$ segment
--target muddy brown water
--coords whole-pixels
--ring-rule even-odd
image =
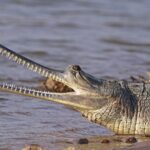
[[[150,0],[127,0],[125,1],[115,0],[44,0],[0,0],[0,43],[14,50],[19,53],[36,61],[46,66],[59,69],[63,69],[70,64],[79,64],[86,71],[98,77],[107,76],[115,77],[119,79],[123,78],[127,78],[132,75],[141,75],[150,70]],[[55,150],[69,147],[76,140],[81,138],[108,135],[112,134],[109,130],[103,127],[90,123],[85,119],[81,117],[79,113],[57,104],[31,98],[0,92],[0,149],[19,150],[27,144],[38,144],[46,148]],[[27,70],[4,58],[0,57],[0,81],[13,81],[16,83],[31,86],[38,86],[40,78],[38,75]],[[100,148],[95,148],[96,150]]]

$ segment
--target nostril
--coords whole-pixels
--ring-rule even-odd
[[[72,69],[75,71],[81,71],[81,69],[79,65],[72,65]]]

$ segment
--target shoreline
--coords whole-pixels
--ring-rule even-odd
[[[119,148],[116,149],[112,149],[115,150],[150,150],[150,139],[149,141],[139,142],[136,143],[131,145],[131,146],[126,147],[122,148],[117,149]]]
[[[90,150],[92,149],[97,150],[101,149],[102,150],[142,150],[149,150],[150,148],[150,139],[149,137],[131,136],[123,136],[113,135],[111,136],[96,137],[86,138],[80,139],[75,142],[75,140],[72,144],[71,142],[69,147],[68,145],[65,149],[62,150],[79,150],[77,149],[84,150]],[[82,143],[78,142],[81,141],[82,141]],[[88,139],[88,144],[87,142]]]
[[[92,150],[90,149],[96,150],[100,150],[98,149],[105,150],[142,150],[149,150],[150,148],[150,138],[144,137],[125,136],[118,136],[114,135],[114,136],[93,137],[89,138],[83,138],[73,141],[56,141],[56,145],[57,143],[60,150],[86,150]],[[48,147],[44,147],[44,145],[33,144],[29,145],[31,144],[27,145],[21,150],[47,150]]]

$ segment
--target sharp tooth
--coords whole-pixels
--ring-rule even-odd
[[[48,70],[46,73],[45,71],[45,76],[48,77],[48,73],[49,75]]]
[[[2,88],[5,88],[5,83],[3,83],[2,86]]]
[[[4,54],[7,53],[6,49],[5,51],[4,49],[2,52],[2,55],[6,55]]]
[[[38,67],[36,66],[35,66],[33,71],[37,72]]]
[[[14,90],[17,91],[17,87],[15,85]]]
[[[11,54],[8,58],[8,59],[12,59],[14,56],[14,54]]]
[[[18,91],[21,92],[22,91],[22,87],[20,87]]]
[[[25,60],[21,60],[23,61],[21,62],[23,66],[25,65],[26,61]]]
[[[8,90],[8,84],[6,82],[6,87]]]
[[[33,71],[34,66],[32,63],[30,66],[31,71],[32,69]]]
[[[16,56],[14,56],[13,59],[15,61],[17,61],[18,57]]]
[[[41,74],[44,75],[45,74],[45,70],[42,70]]]
[[[43,92],[42,91],[41,96],[44,97],[45,93]]]
[[[22,60],[21,58],[18,58],[17,63],[20,64],[21,64]]]
[[[7,52],[6,56],[9,57],[11,53],[9,52]]]
[[[56,76],[54,75],[52,75],[52,77],[55,81],[56,80]]]
[[[44,92],[44,96],[46,97],[47,96],[47,92]]]
[[[28,69],[30,65],[30,64],[31,63],[27,63],[26,65]]]
[[[10,87],[11,90],[13,90],[13,84],[11,84]]]
[[[28,89],[24,88],[23,89],[23,93],[26,94],[26,90]]]
[[[20,57],[19,61],[20,65],[22,63],[22,59]]]

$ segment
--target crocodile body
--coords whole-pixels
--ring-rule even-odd
[[[89,120],[96,123],[106,127],[112,130],[117,134],[127,134],[150,135],[150,83],[141,81],[134,81],[114,80],[98,79],[93,76],[86,73],[77,65],[72,65],[68,67],[65,71],[61,71],[45,67],[31,60],[24,57],[1,45],[0,46],[0,55],[10,59],[19,64],[39,74],[44,77],[48,78],[46,83],[47,87],[47,91],[38,90],[27,87],[23,87],[12,84],[4,83],[0,83],[0,91],[9,92],[27,96],[34,97],[41,99],[63,104],[69,106],[78,111],[85,117]],[[53,88],[54,92],[48,91]],[[60,87],[62,88],[60,91]],[[50,80],[50,82],[47,81]]]

